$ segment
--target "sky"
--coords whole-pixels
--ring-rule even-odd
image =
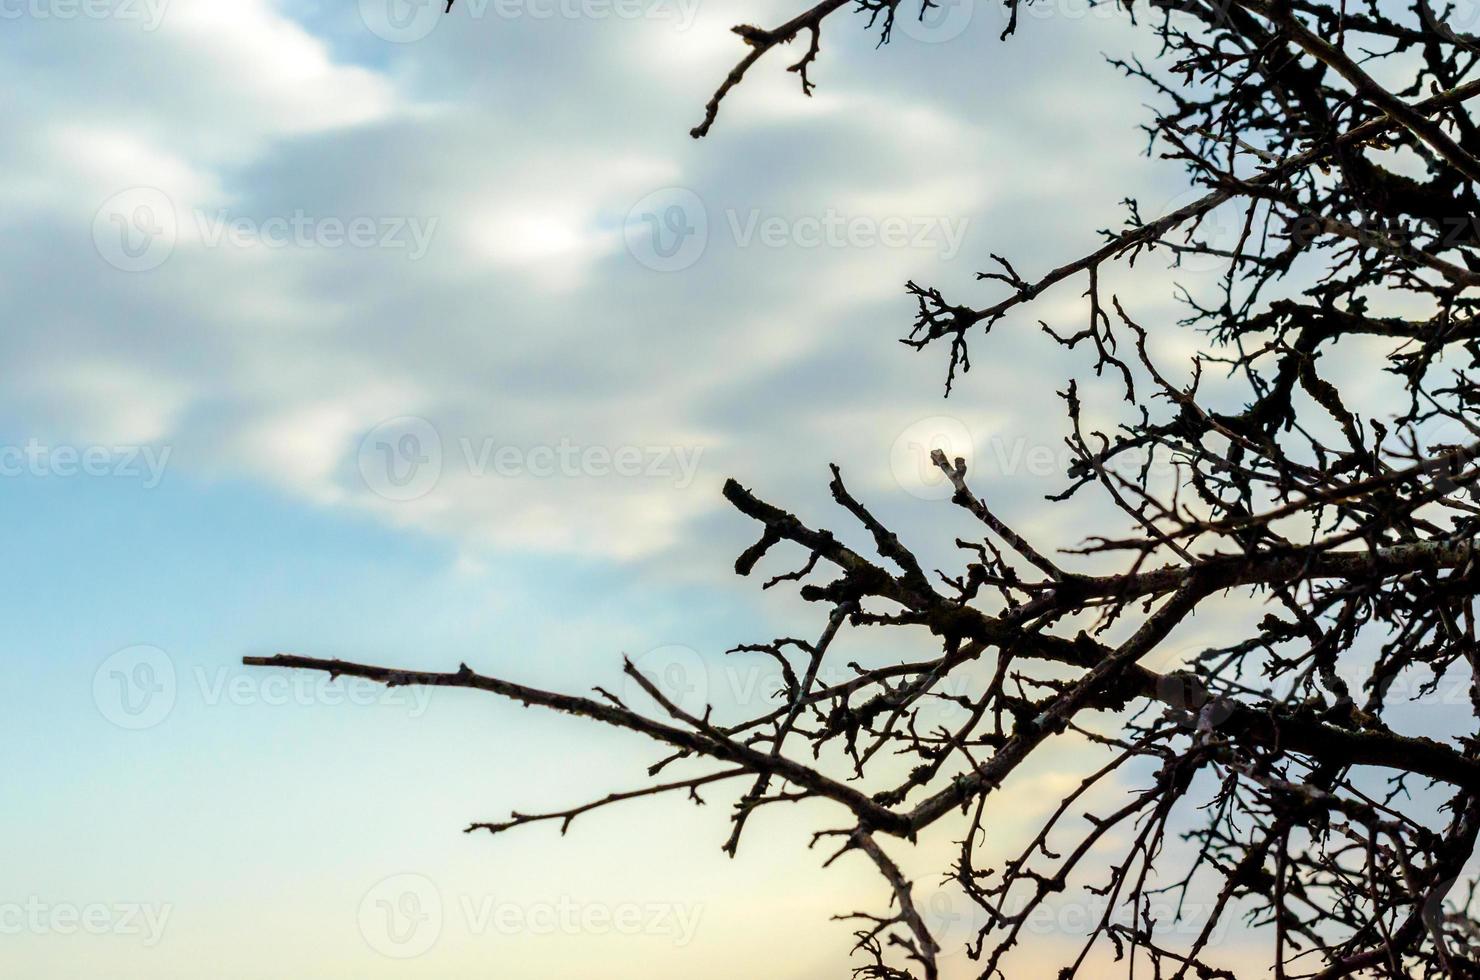
[[[888,903],[879,879],[857,860],[825,870],[806,838],[833,817],[822,805],[757,817],[735,861],[721,855],[727,805],[651,801],[495,838],[460,834],[467,822],[568,805],[640,784],[654,753],[638,739],[464,692],[391,690],[241,668],[240,658],[282,651],[433,669],[471,667],[572,694],[620,684],[623,654],[693,696],[740,708],[763,697],[768,669],[722,651],[822,625],[798,599],[731,574],[755,531],[719,497],[725,477],[848,535],[827,497],[828,462],[841,466],[851,489],[943,568],[961,526],[921,459],[936,446],[971,459],[976,481],[1021,531],[1069,545],[1103,521],[1103,510],[1044,511],[1065,458],[1059,386],[1091,365],[1048,344],[1033,320],[1078,327],[1084,305],[1071,285],[998,327],[948,401],[942,352],[906,350],[912,277],[978,303],[994,295],[973,277],[999,251],[1028,276],[1077,256],[1123,220],[1126,195],[1158,214],[1187,201],[1179,172],[1142,154],[1145,91],[1101,57],[1146,45],[1121,15],[1067,0],[1037,4],[1006,44],[995,4],[958,0],[930,23],[903,23],[881,50],[860,17],[833,17],[805,99],[782,51],[757,65],[704,141],[688,138],[712,90],[742,52],[732,24],[782,22],[799,6],[690,0],[460,0],[451,16],[402,0],[0,0],[3,105],[0,264],[0,480],[13,558],[0,569],[9,701],[0,719],[8,776],[0,785],[0,971],[30,980],[349,978],[719,977],[844,975],[850,929],[831,914]],[[1071,746],[1048,751],[995,818],[1006,842],[1076,779]],[[1155,261],[1112,282],[1159,331],[1157,352],[1185,356],[1197,340],[1177,331],[1170,279]],[[1019,959],[1025,977],[1074,930],[1059,917],[1034,930]],[[952,839],[946,830],[900,860],[938,871]],[[927,904],[949,932],[958,907],[922,869]],[[1088,411],[1114,412],[1107,385]]]

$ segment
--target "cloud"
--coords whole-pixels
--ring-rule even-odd
[[[688,32],[661,18],[614,21],[463,18],[412,44],[385,44],[350,14],[306,26],[265,0],[171,4],[155,32],[121,24],[23,24],[30,47],[4,71],[29,73],[36,93],[3,151],[11,176],[6,199],[28,217],[25,237],[6,242],[4,292],[21,325],[3,339],[8,410],[31,427],[131,434],[174,444],[175,471],[256,479],[321,507],[350,508],[477,549],[572,553],[683,568],[705,549],[723,478],[735,474],[776,499],[816,500],[833,459],[879,496],[898,496],[889,458],[897,433],[942,410],[971,418],[977,437],[1020,424],[1038,441],[1059,438],[1040,377],[1071,362],[1023,325],[1002,325],[971,381],[1011,395],[1009,416],[939,402],[942,360],[897,346],[913,312],[901,284],[913,276],[986,300],[973,278],[989,251],[1010,248],[1026,275],[1063,261],[1065,241],[1093,241],[1085,209],[1113,217],[1117,194],[1098,193],[1135,165],[1134,105],[1119,136],[1040,120],[1108,114],[1103,97],[1049,67],[1010,98],[984,102],[969,88],[936,89],[931,74],[970,65],[980,38],[930,46],[904,35],[881,52],[849,21],[826,40],[817,96],[805,99],[782,63],[762,63],[724,110],[715,137],[698,144],[685,135],[709,90],[739,53],[724,11],[703,10]],[[692,195],[707,236],[685,269],[661,273],[632,248],[636,205],[670,188]],[[435,432],[441,457],[426,491],[409,497],[374,474],[411,442],[374,440],[408,418]],[[136,235],[137,218],[174,218],[167,253],[147,271],[123,272],[110,236]],[[131,197],[117,215],[104,202],[133,187],[159,188],[169,201],[143,213]],[[1085,33],[1061,57],[1078,66],[1098,36]],[[543,454],[573,453],[577,463],[541,476]],[[1098,152],[1102,181],[1078,180],[1076,165]],[[1008,497],[1043,488],[1009,473]],[[356,221],[374,232],[358,247],[343,240]],[[425,258],[416,258],[407,228],[424,232]],[[501,452],[521,465],[502,473],[488,463]],[[1016,71],[1024,53],[991,42]],[[622,452],[642,463],[615,473]]]

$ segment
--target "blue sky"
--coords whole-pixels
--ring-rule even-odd
[[[817,625],[799,601],[729,574],[753,532],[718,496],[725,476],[825,522],[827,463],[942,566],[958,521],[918,473],[921,445],[969,455],[1014,524],[1069,545],[1104,517],[1092,507],[1050,519],[1037,502],[1055,483],[1064,420],[1051,390],[1084,366],[1043,343],[1034,322],[1003,323],[949,403],[941,399],[945,363],[897,345],[914,312],[902,286],[911,277],[971,296],[988,251],[1007,251],[1025,274],[1058,264],[1120,222],[1127,193],[1158,214],[1183,193],[1176,171],[1139,156],[1142,91],[1106,66],[1099,52],[1129,50],[1128,24],[1069,2],[1046,6],[1006,45],[992,4],[960,2],[942,30],[903,29],[886,49],[845,17],[824,38],[815,98],[803,99],[780,59],[758,66],[703,142],[686,134],[740,49],[729,26],[789,17],[786,4],[637,4],[631,18],[602,5],[470,4],[407,44],[376,35],[377,4],[194,0],[98,6],[86,17],[62,0],[5,8],[0,202],[12,230],[0,243],[0,439],[16,461],[1,478],[13,557],[0,574],[12,695],[0,731],[11,750],[0,810],[5,911],[35,909],[42,926],[0,927],[5,974],[27,978],[532,977],[605,969],[615,976],[811,976],[845,968],[847,931],[830,913],[886,899],[864,867],[819,871],[805,837],[826,814],[812,808],[756,821],[738,862],[723,859],[724,796],[704,810],[647,802],[580,821],[565,841],[545,826],[497,840],[461,836],[462,825],[636,786],[653,754],[633,740],[471,696],[289,687],[237,666],[241,656],[286,651],[432,668],[460,663],[563,691],[617,683],[622,653],[701,682],[718,701],[749,698],[757,675],[733,672],[722,650]],[[430,945],[397,946],[365,922],[431,882],[441,909]],[[1153,264],[1114,282],[1147,318],[1172,319],[1171,285]],[[1063,327],[1084,315],[1072,287],[1034,311]],[[1025,797],[1042,801],[1065,779],[1050,754]],[[66,908],[102,908],[99,936],[67,929]],[[165,921],[156,934],[119,925],[129,908]],[[1163,330],[1160,350],[1185,354],[1195,340]],[[1037,812],[1027,803],[999,819],[1016,827]]]

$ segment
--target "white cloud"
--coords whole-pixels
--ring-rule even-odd
[[[167,440],[180,414],[199,390],[185,380],[136,365],[95,360],[70,358],[48,362],[32,362],[19,371],[14,365],[6,371],[7,383],[33,409],[28,414],[40,431],[103,444],[140,444]]]
[[[36,314],[3,341],[13,375],[33,377],[5,398],[20,417],[65,427],[116,429],[176,443],[176,470],[252,477],[322,506],[347,507],[462,542],[464,549],[513,548],[631,560],[708,547],[688,532],[724,506],[717,486],[731,474],[781,500],[820,492],[833,458],[884,494],[893,434],[938,410],[943,360],[897,347],[912,315],[903,280],[960,282],[965,300],[987,295],[969,281],[987,249],[1007,249],[1025,229],[1058,248],[1064,227],[1087,235],[1073,199],[1057,207],[1052,184],[1070,179],[996,136],[1025,105],[1004,102],[1000,120],[963,92],[944,99],[901,85],[918,57],[970,56],[970,46],[897,46],[873,56],[828,44],[825,86],[807,100],[780,58],[761,63],[721,114],[722,138],[696,143],[685,132],[740,48],[716,11],[687,34],[662,21],[613,24],[590,51],[591,24],[471,21],[416,44],[385,46],[363,31],[328,44],[263,0],[199,0],[171,5],[158,33],[40,39],[97,54],[90,74],[26,65],[46,78],[8,148],[11,196],[46,228],[40,252],[10,243],[10,293],[28,297]],[[297,210],[319,216],[416,216],[437,222],[426,259],[381,249],[235,247],[202,234],[198,213],[266,219]],[[792,223],[832,212],[866,218],[970,217],[962,255],[947,263],[937,249],[773,246],[736,241],[726,214],[755,212]],[[703,456],[682,487],[673,476],[498,477],[468,472],[459,440],[505,447],[678,447]],[[141,183],[168,191],[181,226],[174,253],[156,271],[127,275],[98,262],[86,238],[92,210],[105,194]],[[653,189],[693,187],[711,212],[709,248],[692,268],[666,276],[636,263],[623,247],[622,224],[632,206]],[[422,417],[442,435],[446,467],[434,489],[410,501],[384,499],[356,471],[361,438],[384,419]],[[970,381],[1024,394],[1024,358],[1059,358],[1051,349],[1012,347],[1011,358],[981,359]],[[1070,130],[1056,135],[1070,161],[1106,138]],[[561,72],[548,72],[549,51],[523,43],[534,37],[563,52]],[[1041,209],[1027,228],[1015,210],[1026,191]],[[384,71],[345,62],[356,48],[373,52]],[[98,87],[102,75],[138,81],[123,92]],[[1120,147],[1129,158],[1137,136],[1128,121]],[[82,345],[99,353],[85,366],[72,361]],[[693,60],[679,78],[661,65]]]

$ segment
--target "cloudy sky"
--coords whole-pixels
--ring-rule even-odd
[[[468,695],[382,691],[243,671],[240,657],[281,651],[414,666],[475,668],[572,693],[617,683],[623,652],[724,702],[754,700],[758,677],[721,656],[725,647],[816,626],[800,602],[729,574],[753,533],[718,495],[726,476],[825,523],[827,464],[942,564],[954,533],[920,459],[935,445],[973,458],[979,482],[1021,528],[1066,545],[1095,525],[1095,514],[1042,511],[1063,459],[1061,406],[1052,391],[1089,365],[1051,349],[1030,319],[1000,325],[948,402],[941,356],[900,347],[914,311],[902,284],[911,277],[980,303],[993,295],[972,278],[999,251],[1028,276],[1074,256],[1121,222],[1127,194],[1156,214],[1180,203],[1180,175],[1140,155],[1144,92],[1103,62],[1134,47],[1130,24],[1073,0],[1039,4],[1005,45],[994,4],[959,0],[931,23],[903,25],[880,51],[860,18],[834,17],[806,100],[781,54],[757,66],[704,141],[688,138],[705,100],[742,51],[731,24],[779,22],[800,8],[767,0],[461,0],[449,17],[401,0],[0,0],[4,103],[0,460],[12,555],[1,574],[10,698],[0,726],[9,754],[0,796],[0,950],[6,974],[31,978],[529,978],[558,975],[807,977],[844,971],[849,929],[827,916],[888,901],[871,869],[846,863],[825,872],[805,845],[824,808],[757,819],[737,861],[723,858],[724,808],[647,802],[580,820],[563,841],[547,826],[496,839],[461,836],[463,825],[636,786],[653,755],[638,741]],[[996,824],[1009,836],[1073,778],[1050,757]],[[1117,284],[1145,318],[1170,325],[1171,285],[1156,267]],[[1061,327],[1084,315],[1071,286],[1033,311]],[[1170,354],[1192,349],[1173,328],[1159,341]],[[1061,941],[1053,922],[1034,941]]]

